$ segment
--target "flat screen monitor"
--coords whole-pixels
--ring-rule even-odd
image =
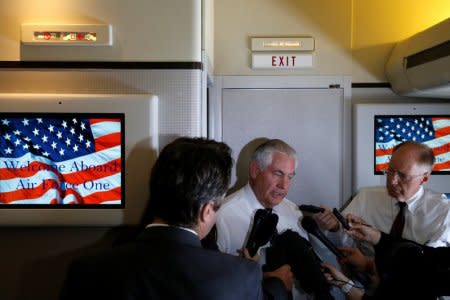
[[[0,94],[0,225],[27,225],[50,226],[54,225],[107,226],[137,224],[148,199],[148,180],[150,170],[158,152],[157,97],[152,95],[88,95],[66,94],[62,95],[46,94]]]
[[[433,151],[436,159],[436,163],[433,167],[432,174],[450,174],[450,142],[449,138],[450,132],[450,115],[427,115],[416,114],[412,115],[374,115],[374,131],[373,136],[375,140],[373,152],[374,170],[374,174],[382,174],[382,171],[388,169],[388,164],[395,146],[405,141],[415,141],[428,145]]]
[[[436,157],[436,164],[433,170],[431,179],[426,186],[443,193],[450,193],[450,103],[441,102],[437,103],[362,103],[354,104],[353,125],[353,158],[353,192],[367,186],[384,185],[386,178],[382,174],[382,170],[387,168],[392,152],[392,148],[403,141],[413,140],[427,144],[433,149]]]
[[[8,205],[17,208],[30,206],[35,207],[62,206],[67,205],[93,207],[108,205],[123,207],[125,203],[124,186],[125,171],[124,164],[124,114],[86,113],[44,113],[26,112],[18,113],[0,112],[0,167],[2,171],[0,177],[0,202],[1,206]]]

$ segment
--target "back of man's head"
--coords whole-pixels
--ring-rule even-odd
[[[261,171],[271,164],[272,160],[272,156],[274,152],[276,152],[284,154],[295,159],[295,168],[298,164],[296,151],[289,145],[283,141],[279,139],[270,139],[257,147],[251,156],[251,160],[256,160]]]
[[[185,137],[177,139],[165,147],[161,152],[155,164],[152,169],[150,181],[150,201],[148,211],[151,219],[160,218],[170,225],[192,227],[197,224],[199,212],[202,206],[209,201],[220,201],[227,190],[230,182],[230,177],[233,161],[231,157],[231,150],[226,144],[201,138],[190,138]]]
[[[402,143],[395,146],[393,150],[393,156],[397,151],[397,154],[408,152],[413,154],[413,156],[418,166],[423,167],[426,171],[431,172],[432,169],[435,162],[435,156],[432,149],[425,144],[414,141],[406,141]]]

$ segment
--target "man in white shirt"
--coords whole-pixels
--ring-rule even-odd
[[[238,255],[246,245],[256,210],[261,209],[270,209],[278,215],[277,232],[281,234],[287,230],[293,231],[301,241],[309,240],[307,233],[299,223],[303,215],[296,204],[285,198],[289,190],[297,165],[297,156],[295,150],[283,141],[275,139],[266,142],[259,146],[252,155],[249,167],[249,181],[247,185],[226,198],[225,202],[219,211],[216,224],[217,230],[217,243],[220,250],[227,253]],[[289,276],[283,271],[283,267],[267,273],[277,276],[285,282]],[[266,250],[271,244],[267,243],[261,247],[259,252],[261,265],[266,263]],[[308,295],[296,287],[293,292],[294,299],[306,299]],[[317,299],[326,299],[327,295]],[[324,294],[329,293],[325,287]],[[289,288],[289,283],[285,285]]]
[[[386,174],[386,187],[369,187],[361,190],[343,211],[344,215],[349,213],[360,217],[367,223],[386,233],[395,234],[394,224],[401,206],[405,206],[403,226],[399,235],[400,237],[433,247],[450,246],[450,202],[444,195],[422,187],[428,182],[435,160],[433,152],[427,145],[416,142],[409,141],[398,145],[394,149]],[[340,227],[336,218],[332,218],[329,214],[317,214],[316,218],[322,229],[336,230]]]

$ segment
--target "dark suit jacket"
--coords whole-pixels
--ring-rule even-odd
[[[241,258],[202,248],[198,237],[191,233],[182,229],[171,227],[152,227],[147,229],[134,241],[99,254],[78,258],[70,265],[64,286],[60,295],[61,300],[78,299],[209,299],[262,299],[263,295],[261,286],[262,276],[261,270],[257,263]]]

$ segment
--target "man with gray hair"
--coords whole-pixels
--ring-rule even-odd
[[[367,223],[384,232],[433,247],[444,246],[450,246],[450,202],[444,194],[423,188],[425,184],[429,181],[435,158],[432,150],[427,145],[412,141],[408,141],[395,146],[388,167],[385,171],[386,177],[386,186],[368,187],[361,190],[343,211],[344,214],[350,214],[360,217]],[[315,215],[316,220],[323,229],[334,231],[339,230],[339,222],[334,218],[328,218],[327,213]]]
[[[266,211],[270,214],[275,213],[278,217],[278,223],[276,223],[276,232],[280,234],[274,236],[281,237],[278,241],[282,240],[284,245],[288,244],[294,248],[292,244],[296,244],[306,252],[302,261],[311,268],[305,267],[303,272],[296,272],[298,263],[278,264],[276,268],[264,273],[265,276],[275,276],[282,280],[288,290],[293,290],[294,299],[306,299],[310,296],[301,289],[293,288],[294,280],[291,268],[297,280],[301,276],[310,276],[304,280],[309,283],[303,286],[310,286],[314,293],[324,293],[323,297],[316,297],[316,299],[332,299],[328,294],[328,286],[318,288],[322,282],[320,267],[316,268],[314,264],[315,255],[310,247],[307,233],[300,224],[302,214],[297,205],[286,198],[292,181],[295,175],[297,164],[297,155],[294,149],[283,141],[278,139],[273,139],[265,142],[256,148],[251,157],[249,165],[249,177],[248,184],[226,198],[224,203],[218,213],[216,225],[217,231],[217,243],[220,250],[234,255],[238,255],[243,252],[248,257],[246,246],[259,211]],[[269,257],[268,253],[273,247],[274,243],[272,238],[272,243],[267,243],[259,248],[259,261],[262,265],[266,264]],[[298,262],[297,255],[291,255],[294,260]],[[284,231],[289,234],[283,236]],[[316,277],[310,273],[315,272]],[[289,238],[287,243],[285,238]]]

